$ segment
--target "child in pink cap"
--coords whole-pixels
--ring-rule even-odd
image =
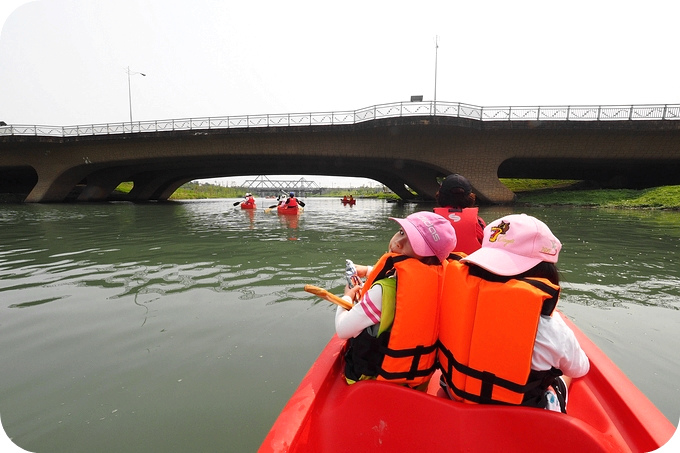
[[[422,211],[412,214],[403,219],[393,218],[401,227],[389,242],[388,251],[374,266],[356,266],[358,277],[368,277],[363,287],[346,287],[343,298],[349,302],[359,301],[348,311],[338,306],[335,322],[336,332],[340,338],[350,339],[350,345],[346,355],[345,377],[349,383],[367,379],[383,379],[413,387],[425,387],[435,368],[439,298],[444,268],[443,264],[456,245],[455,231],[447,220],[435,213]],[[417,347],[423,347],[418,367],[411,366],[415,358],[403,352]]]
[[[512,214],[489,223],[485,229],[481,248],[457,262],[451,262],[446,271],[440,316],[440,361],[446,389],[452,398],[480,403],[506,403],[538,407],[566,412],[567,389],[570,379],[583,376],[589,371],[589,361],[571,330],[558,313],[553,312],[559,297],[559,275],[556,265],[562,244],[544,223],[534,217],[523,214]]]

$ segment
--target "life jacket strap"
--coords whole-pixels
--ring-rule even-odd
[[[402,254],[397,256],[389,256],[385,261],[385,263],[382,269],[380,269],[377,275],[373,281],[378,281],[382,279],[387,277],[394,272],[394,264],[411,258]]]
[[[560,289],[556,289],[552,287],[541,281],[530,278],[522,278],[520,280],[529,284],[544,292],[550,296],[550,297],[544,300],[541,312],[541,315],[546,316],[551,316],[558,302],[560,291]]]
[[[385,355],[394,358],[407,358],[412,357],[411,364],[408,371],[398,372],[388,372],[380,367],[377,374],[386,379],[404,379],[411,380],[417,377],[421,377],[430,375],[435,371],[437,366],[436,361],[429,367],[423,369],[419,369],[420,359],[424,356],[430,355],[435,353],[438,347],[438,343],[428,346],[419,345],[413,348],[401,349],[397,350],[388,348],[382,344],[379,348],[379,352]]]
[[[537,372],[524,384],[520,384],[500,377],[491,372],[478,370],[465,365],[457,361],[453,355],[443,344],[439,343],[440,350],[447,359],[448,365],[446,368],[442,367],[442,374],[448,387],[459,397],[467,400],[482,404],[488,404],[490,403],[511,405],[511,403],[495,400],[492,397],[494,387],[501,387],[516,393],[525,394],[529,393],[538,389],[546,389],[549,383],[553,382],[555,374],[544,378],[543,374],[538,373],[552,373],[557,372],[559,376],[562,372],[556,369],[544,372]],[[460,373],[478,380],[481,382],[481,388],[480,395],[470,393],[456,387],[453,383],[452,377],[454,368]]]

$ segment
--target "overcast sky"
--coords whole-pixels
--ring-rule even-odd
[[[599,0],[561,2],[490,0],[395,1],[197,0],[2,0],[0,7],[0,120],[10,124],[68,125],[129,122],[128,89],[130,85],[134,120],[144,120],[271,113],[287,113],[353,110],[377,104],[409,100],[411,95],[423,95],[426,101],[435,98],[435,56],[437,101],[461,102],[484,106],[680,104],[680,73],[678,15],[673,0],[640,2]],[[132,74],[129,85],[126,68],[146,75]]]

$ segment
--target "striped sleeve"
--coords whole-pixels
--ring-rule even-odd
[[[382,303],[382,287],[379,285],[374,285],[354,307],[348,311],[338,306],[335,321],[336,332],[340,338],[346,339],[355,337],[361,333],[364,329],[380,322]]]

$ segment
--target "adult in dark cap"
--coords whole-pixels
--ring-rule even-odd
[[[484,235],[485,222],[478,214],[478,209],[476,205],[476,196],[472,189],[470,182],[463,176],[459,174],[451,174],[443,180],[436,195],[437,207],[434,212],[448,219],[456,231],[458,240],[455,252],[462,252],[469,254],[480,248]]]

